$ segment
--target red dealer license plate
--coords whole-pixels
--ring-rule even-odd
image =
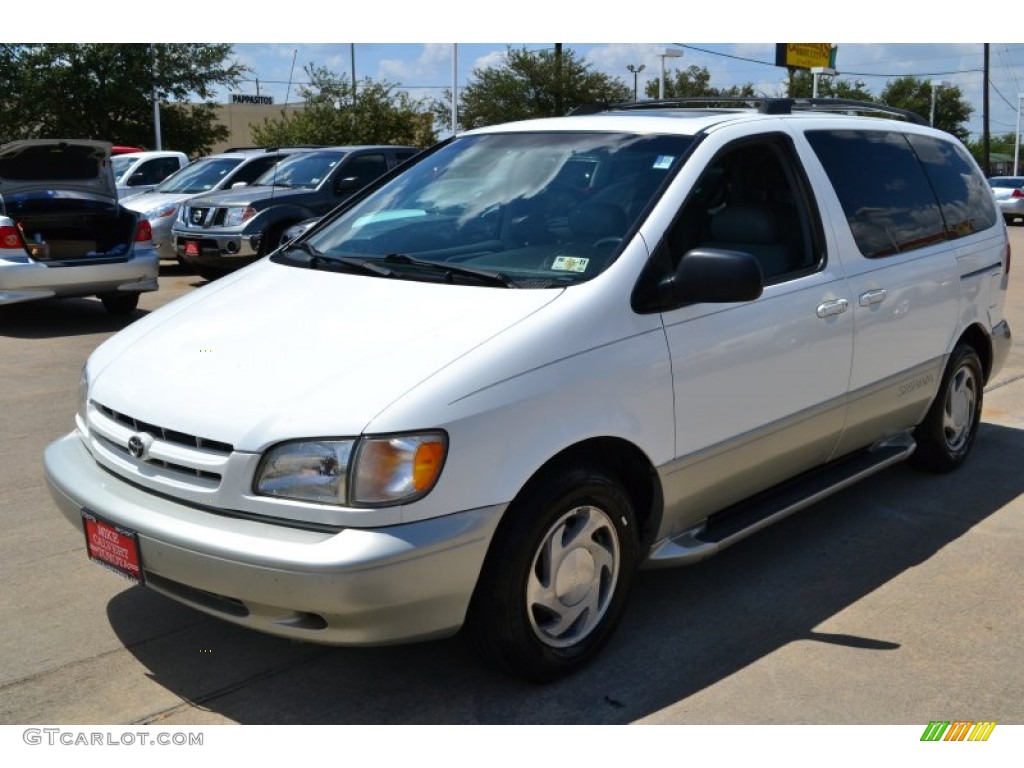
[[[143,583],[143,574],[141,566],[141,559],[137,533],[102,519],[87,510],[82,510],[83,524],[89,558],[107,567],[137,583]]]
[[[200,256],[200,245],[198,241],[188,240],[185,243],[185,254],[192,256]]]

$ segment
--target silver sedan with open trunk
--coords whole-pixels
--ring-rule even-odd
[[[153,246],[150,222],[119,204],[110,161],[111,144],[97,141],[45,139],[18,141],[0,146],[0,305],[53,297],[98,296],[110,313],[126,314],[135,310],[141,292],[157,290],[159,263]]]

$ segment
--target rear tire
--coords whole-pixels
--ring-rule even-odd
[[[944,473],[954,470],[965,461],[972,448],[980,423],[983,400],[984,374],[978,354],[970,345],[960,344],[954,350],[942,379],[939,391],[923,422],[916,429],[914,435],[918,445],[910,460],[912,465],[929,472]]]
[[[198,266],[191,266],[190,268],[197,274],[204,279],[210,282],[224,276],[229,272],[208,267]]]
[[[111,314],[121,316],[128,315],[134,312],[137,308],[139,300],[140,294],[137,292],[130,293],[103,295],[99,297],[106,311]]]
[[[538,681],[548,681],[579,669],[595,657],[611,636],[623,612],[638,554],[637,524],[631,500],[616,479],[597,468],[580,466],[546,474],[533,482],[515,499],[498,529],[473,598],[467,624],[471,639],[484,657],[506,673]]]

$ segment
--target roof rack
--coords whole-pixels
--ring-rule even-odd
[[[577,108],[570,113],[574,115],[589,114],[611,110],[650,110],[670,108],[703,106],[711,109],[756,108],[761,114],[791,114],[796,111],[855,113],[876,114],[900,118],[919,125],[928,125],[927,121],[920,115],[911,111],[872,102],[849,99],[825,98],[787,98],[752,96],[702,96],[649,100],[614,104],[586,105]]]
[[[272,152],[284,149],[310,149],[321,148],[327,145],[317,144],[296,144],[294,145],[285,145],[265,147],[259,146],[244,146],[230,147],[221,151],[224,153],[240,152],[249,151],[257,151]]]

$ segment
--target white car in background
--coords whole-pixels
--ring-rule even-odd
[[[145,151],[141,152],[121,154],[111,158],[118,195],[123,198],[148,191],[174,173],[189,164],[189,159],[184,153],[173,151]]]
[[[118,203],[109,157],[111,145],[105,142],[80,140],[24,140],[0,146],[0,305],[57,297],[97,295],[111,314],[128,314],[136,309],[140,292],[157,290],[158,260],[151,243],[151,228],[148,221]]]
[[[269,148],[228,151],[199,159],[178,171],[147,192],[132,195],[122,200],[123,206],[140,213],[149,220],[153,231],[153,244],[162,259],[175,259],[176,255],[171,244],[171,228],[181,204],[192,196],[249,184],[285,157],[308,148],[273,147]]]

